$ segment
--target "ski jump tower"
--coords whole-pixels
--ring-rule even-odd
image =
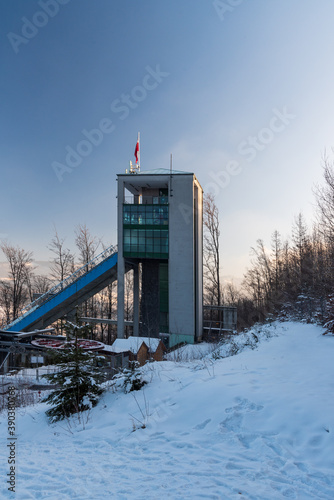
[[[202,337],[203,321],[203,191],[194,174],[161,168],[149,171],[142,171],[131,166],[130,173],[117,175],[118,187],[118,261],[117,265],[118,295],[118,338],[124,338],[124,283],[126,271],[132,267],[134,271],[133,287],[134,321],[133,327],[135,336],[155,337],[168,336],[170,347],[180,342],[192,343]]]

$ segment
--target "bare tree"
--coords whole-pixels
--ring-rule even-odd
[[[116,284],[117,283],[113,282],[95,296],[95,307],[98,312],[98,316],[102,318],[113,319],[117,319],[117,297]],[[114,339],[117,336],[116,325],[100,323],[99,327],[101,334],[101,340],[107,344],[111,344]]]
[[[273,277],[275,294],[277,295],[279,292],[281,281],[280,276],[281,278],[282,260],[282,245],[280,233],[276,229],[272,236],[272,240],[271,244],[272,250],[273,275]]]
[[[34,294],[43,294],[45,293],[51,288],[52,284],[50,278],[44,275],[34,275],[32,278],[32,289]]]
[[[65,238],[60,237],[58,233],[55,227],[55,233],[48,247],[48,249],[53,253],[53,257],[51,261],[50,274],[51,278],[58,283],[61,282],[69,276],[74,272],[74,256],[69,249],[65,247]],[[63,334],[64,328],[64,323],[63,319],[59,319],[54,325],[58,333]]]
[[[291,252],[290,245],[288,239],[283,243],[281,255],[282,259],[281,285],[284,292],[285,298],[291,297],[293,291],[295,287],[294,275],[293,268],[293,263],[291,257]]]
[[[332,288],[334,280],[334,268],[333,264],[334,260],[334,161],[331,161],[325,153],[323,160],[323,171],[324,185],[315,187],[315,193],[317,205],[317,212],[319,224],[318,225],[318,229],[324,237],[324,243],[326,247],[326,251],[330,266],[327,266],[327,271],[329,275],[330,283],[330,287]]]
[[[233,282],[227,282],[225,286],[225,297],[226,303],[232,306],[237,304],[241,296],[240,292]]]
[[[91,260],[95,257],[96,251],[100,245],[100,241],[95,237],[91,235],[89,230],[85,224],[77,227],[75,232],[76,236],[75,242],[77,247],[79,250],[79,255],[80,263],[83,265],[87,264],[88,265]]]
[[[272,253],[268,255],[261,240],[258,240],[257,248],[252,250],[255,257],[250,268],[245,275],[244,280],[245,289],[250,294],[251,306],[263,315],[282,310],[284,314],[296,314],[300,317],[310,318],[313,314],[318,319],[324,317],[326,299],[332,293],[334,280],[334,163],[324,156],[323,163],[324,186],[316,187],[315,191],[318,213],[318,224],[314,226],[310,235],[304,216],[300,213],[295,219],[292,229],[291,243],[287,241],[282,243],[279,233],[275,231],[272,238]]]
[[[108,285],[108,286],[95,296],[95,302],[96,300],[95,308],[99,310],[98,313],[100,317],[110,319],[117,319],[117,283],[113,282]],[[102,341],[106,341],[110,345],[117,336],[117,329],[116,325],[112,325],[110,324],[106,325],[102,323],[99,326],[101,333]],[[103,250],[105,250],[111,245],[106,245],[102,242],[101,242]]]
[[[5,306],[7,321],[15,320],[18,315],[20,310],[26,301],[30,293],[28,293],[32,274],[32,253],[24,250],[18,247],[15,247],[6,242],[5,242],[0,245],[0,247],[6,258],[9,266],[8,281],[2,281],[1,283],[0,292],[2,297],[1,301]]]
[[[60,238],[56,229],[55,230],[55,234],[48,248],[54,255],[52,260],[51,273],[51,277],[60,282],[62,281],[74,272],[74,256],[69,249],[64,247],[65,238]]]
[[[75,242],[77,247],[79,251],[79,255],[80,265],[87,265],[87,271],[91,270],[90,269],[90,263],[95,256],[97,250],[100,244],[100,242],[96,237],[92,236],[85,224],[77,227],[75,232],[76,236]],[[88,317],[89,315],[96,316],[96,310],[94,297],[93,297],[87,301],[83,304],[83,308],[84,316]]]
[[[251,249],[253,254],[252,267],[245,272],[243,284],[246,290],[250,293],[253,300],[258,311],[263,312],[267,307],[271,307],[273,302],[273,295],[275,279],[275,270],[272,262],[262,240],[260,238],[257,242],[257,247]]]
[[[41,275],[35,275],[31,273],[28,279],[26,284],[27,288],[27,292],[29,297],[30,302],[33,302],[37,298],[36,295],[39,296],[47,292],[51,288],[52,284],[51,280],[47,276]]]
[[[247,270],[244,276],[243,285],[245,289],[250,295],[257,309],[262,309],[264,304],[264,286],[261,272],[259,268],[257,263],[253,263],[253,267]]]
[[[306,223],[302,214],[300,213],[296,218],[292,230],[292,240],[294,244],[293,258],[295,265],[296,279],[299,283],[299,290],[304,293],[309,293],[313,287],[313,265],[314,261],[313,256],[313,251]]]
[[[216,305],[220,306],[222,302],[222,295],[220,273],[220,255],[219,240],[220,236],[219,219],[219,212],[213,195],[209,193],[204,199],[203,206],[204,239],[204,275],[206,280],[205,289],[210,298],[210,303]]]
[[[133,283],[134,275],[133,271],[130,271],[125,274],[125,308],[124,312],[125,316],[125,320],[128,321],[133,320]],[[129,328],[125,327],[126,332],[126,336],[130,335],[129,334]]]
[[[0,306],[3,313],[2,322],[4,325],[9,323],[11,322],[12,300],[12,288],[11,284],[9,280],[1,280],[0,283]]]
[[[333,162],[330,161],[326,155],[323,157],[323,175],[325,183],[323,186],[317,186],[315,189],[315,193],[317,204],[320,227],[323,233],[329,241],[333,244],[334,240],[334,167]]]

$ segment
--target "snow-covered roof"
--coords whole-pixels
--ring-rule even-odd
[[[127,339],[116,339],[112,346],[108,346],[108,351],[116,353],[127,352],[129,351],[136,355],[144,341],[150,352],[155,352],[160,342],[160,338],[136,337],[130,337]]]
[[[161,340],[162,339],[157,338],[143,337],[137,338],[139,337],[130,337],[128,338],[138,339],[142,340],[147,346],[149,348],[150,352],[155,352],[157,349]]]

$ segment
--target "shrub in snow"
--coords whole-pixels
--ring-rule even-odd
[[[87,331],[88,326],[79,326],[68,322],[65,326],[68,338],[74,338],[73,342],[66,345],[63,349],[52,352],[53,362],[57,367],[58,371],[50,374],[43,375],[51,384],[56,384],[60,387],[51,392],[43,401],[51,404],[53,406],[46,413],[52,423],[61,420],[74,414],[82,412],[90,409],[96,405],[103,390],[99,385],[102,381],[100,368],[98,366],[98,361],[103,360],[103,356],[98,356],[91,352],[82,350],[78,344],[78,336],[83,337]]]
[[[139,363],[137,361],[129,362],[129,367],[124,369],[115,377],[116,381],[116,385],[121,385],[123,388],[125,393],[127,393],[140,390],[147,382],[143,378]]]
[[[265,325],[255,324],[252,328],[239,334],[235,336],[223,338],[215,350],[211,355],[212,359],[216,360],[228,357],[233,356],[244,350],[246,348],[256,349],[259,343],[262,339],[266,339],[273,336],[274,332],[276,328],[275,325],[271,328]]]

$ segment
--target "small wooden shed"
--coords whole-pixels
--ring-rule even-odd
[[[165,353],[167,350],[161,339],[157,338],[141,337],[130,337],[127,339],[116,339],[111,346],[106,346],[106,350],[109,355],[119,356],[122,353],[128,357],[129,361],[138,361],[141,367],[149,360],[152,359],[156,361],[162,361]]]

